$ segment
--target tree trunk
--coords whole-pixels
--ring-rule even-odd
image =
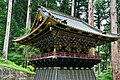
[[[120,75],[120,40],[119,38],[118,45],[118,53],[119,65],[118,64],[119,72],[119,77]],[[120,28],[118,28],[118,34],[120,34]]]
[[[89,0],[89,6],[88,4],[89,13],[88,11],[89,15],[88,14],[89,17],[89,23],[92,27],[94,23],[93,22],[93,0]],[[89,50],[89,54],[92,55],[94,55],[94,48],[90,48]],[[95,66],[93,69],[95,73]]]
[[[74,10],[75,4],[75,0],[72,0],[72,4],[71,8],[72,6],[71,11],[71,16],[74,16]]]
[[[98,65],[98,74],[99,76],[101,72],[100,63]],[[100,46],[98,46],[98,56],[100,56]]]
[[[18,1],[14,0],[14,4],[15,3]]]
[[[30,3],[31,5],[31,0],[28,0],[27,15],[26,22],[26,29],[30,29],[31,23],[31,8]],[[24,67],[27,67],[28,61],[28,56],[27,52],[28,48],[29,47],[25,46],[24,51],[25,59],[25,63]]]
[[[31,14],[30,16],[31,12],[31,7],[30,6],[31,0],[28,0],[28,4],[27,13],[26,24],[26,28],[30,29],[31,23]]]
[[[106,52],[106,71],[108,71],[108,54]]]
[[[120,80],[118,77],[120,76],[118,76],[119,72],[118,67],[119,63],[118,54],[118,45],[117,41],[113,42],[111,44],[111,56],[112,66],[113,76],[113,80]],[[110,14],[111,16],[111,32],[117,34],[117,22],[116,24],[117,20],[116,7],[116,0],[111,0],[111,4],[110,2],[111,6],[110,4],[111,11],[110,9],[111,13]]]
[[[92,27],[94,23],[93,22],[93,0],[89,0],[89,6],[88,4],[89,12],[89,23]],[[89,54],[94,55],[94,48],[90,48],[89,50]]]
[[[93,20],[93,0],[89,0],[89,23],[92,27],[94,23]]]
[[[6,26],[6,32],[4,41],[3,50],[3,54],[6,60],[7,60],[8,50],[9,41],[10,29],[11,20],[12,8],[12,0],[9,0],[8,9],[7,21]]]
[[[48,0],[46,0],[46,7],[48,7]]]

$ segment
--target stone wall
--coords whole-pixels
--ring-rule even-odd
[[[5,67],[0,67],[0,80],[33,80],[33,75],[29,75],[24,73],[20,71],[13,70]]]

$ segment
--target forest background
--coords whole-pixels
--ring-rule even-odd
[[[26,30],[26,25],[27,7],[28,1],[26,0],[13,0],[12,17],[10,33],[9,51],[8,56],[8,60],[12,61],[19,65],[21,65],[25,67],[29,61],[29,59],[28,59],[30,56],[40,54],[40,50],[34,47],[25,48],[29,46],[27,46],[18,44],[12,41],[16,38],[16,37],[25,35],[25,34],[29,32],[29,30]],[[95,0],[93,1],[94,13],[94,27],[95,27],[104,31],[109,32],[111,31],[110,21],[110,0]],[[33,23],[37,10],[39,6],[44,6],[57,11],[62,12],[68,15],[72,14],[71,13],[71,5],[70,0],[63,0],[61,3],[61,0],[48,0],[48,5],[46,5],[46,0],[35,0],[31,0],[31,6],[30,4],[31,10],[31,14],[30,12],[31,18],[31,23]],[[100,54],[102,60],[100,64],[100,68],[99,70],[98,66],[99,65],[95,66],[95,70],[96,74],[102,74],[98,77],[102,79],[105,74],[108,78],[111,78],[111,46],[110,44],[106,44],[101,46],[98,48],[97,46],[95,49],[95,54]],[[0,0],[0,54],[1,58],[3,55],[2,53],[4,40],[5,34],[6,24],[7,18],[8,0]],[[74,16],[86,22],[88,22],[88,0],[75,0],[75,12]],[[118,31],[120,34],[120,0],[117,0],[117,19]],[[57,5],[58,2],[59,2],[60,6]]]

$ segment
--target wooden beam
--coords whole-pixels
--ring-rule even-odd
[[[112,66],[113,76],[113,80],[120,80],[119,76],[120,77],[119,75],[118,77],[119,72],[118,68],[119,62],[118,55],[119,57],[118,52],[118,45],[117,41],[113,42],[111,44],[111,58]],[[110,9],[111,23],[111,32],[117,34],[117,22],[116,24],[117,20],[116,7],[116,0],[111,0],[110,5]]]

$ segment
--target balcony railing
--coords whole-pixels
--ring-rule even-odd
[[[30,59],[30,60],[34,60],[42,58],[53,57],[61,57],[72,58],[76,58],[87,59],[91,59],[100,60],[100,56],[96,55],[84,54],[71,53],[67,52],[59,52],[53,53],[55,52],[48,52],[50,53],[46,53],[35,56],[31,56]]]

